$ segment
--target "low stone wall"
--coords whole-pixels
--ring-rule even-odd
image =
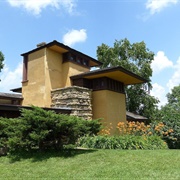
[[[92,119],[92,108],[91,99],[92,91],[89,89],[77,86],[71,86],[73,87],[69,87],[57,89],[52,91],[51,94],[52,103],[51,107],[69,108],[73,109],[72,110],[70,115],[75,115],[83,118],[88,120]]]

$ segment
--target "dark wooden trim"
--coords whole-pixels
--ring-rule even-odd
[[[10,90],[10,91],[18,93],[22,93],[22,87],[18,87],[20,88],[15,88]]]
[[[95,59],[81,52],[71,48],[70,47],[63,44],[55,40],[49,43],[44,45],[32,50],[25,53],[21,54],[21,56],[25,56],[31,53],[35,52],[44,48],[46,48],[56,45],[60,47],[73,53],[78,54],[81,56],[84,56],[92,61],[98,65],[95,66],[99,66],[103,64],[99,61],[98,61]]]
[[[21,94],[7,93],[0,93],[0,99],[17,99],[22,100],[23,98]]]
[[[24,82],[28,80],[28,74],[27,76],[28,72],[28,55],[25,55],[23,61],[23,75],[22,82]]]
[[[21,83],[25,83],[29,81],[30,80],[24,80],[26,81],[22,81]]]
[[[19,117],[20,115],[20,110],[23,108],[27,109],[31,109],[32,108],[28,106],[12,105],[4,105],[0,104],[0,117],[4,117],[11,118]],[[45,110],[50,110],[55,111],[58,115],[59,113],[64,114],[69,114],[71,113],[71,109],[69,108],[47,108],[43,107],[45,108],[41,107]]]
[[[89,59],[84,56],[80,56],[77,54],[75,54],[70,52],[66,52],[68,53],[64,53],[63,56],[63,63],[67,62],[71,62],[78,65],[89,69],[91,68],[89,64],[90,64],[90,59]]]
[[[111,79],[107,77],[103,77],[101,78],[91,79],[87,79],[83,78],[75,79],[72,80],[73,84],[73,85],[87,88],[92,89],[94,91],[104,90],[108,90],[120,93],[125,93],[124,88],[124,84],[121,82]]]

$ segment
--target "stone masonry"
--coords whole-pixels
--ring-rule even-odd
[[[91,98],[92,92],[90,89],[77,86],[72,86],[70,87],[62,88],[51,91],[51,95],[52,103],[51,107],[56,108],[54,107],[65,108],[69,108],[72,110],[70,115],[73,115],[81,117],[85,119],[90,120],[92,119],[92,109]]]

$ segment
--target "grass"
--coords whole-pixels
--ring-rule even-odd
[[[16,155],[9,157],[0,157],[0,179],[14,179],[12,180],[21,179],[63,179],[114,179],[131,180],[135,179],[142,180],[149,179],[156,180],[154,179],[160,180],[167,179],[171,180],[180,179],[180,150],[112,150],[67,150],[59,153],[55,152],[37,153]]]

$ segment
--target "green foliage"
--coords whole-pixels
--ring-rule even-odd
[[[165,142],[158,136],[141,136],[127,135],[124,135],[120,136],[86,136],[79,138],[77,145],[81,147],[89,148],[106,149],[125,149],[132,150],[143,149],[145,150],[150,149],[167,149],[167,146]]]
[[[4,57],[4,56],[2,52],[0,50],[0,73],[2,68],[3,68],[4,64],[3,65]]]
[[[126,135],[143,136],[158,136],[167,143],[169,148],[179,148],[179,126],[177,122],[176,123],[172,122],[168,121],[164,122],[157,122],[155,121],[146,126],[144,123],[134,122],[129,122],[125,123],[123,122],[119,122],[117,126],[117,133],[121,135]],[[173,125],[171,124],[173,123]]]
[[[21,150],[44,149],[49,149],[53,148],[58,149],[63,148],[64,145],[74,144],[79,137],[88,134],[92,135],[98,133],[101,125],[98,120],[89,121],[75,116],[71,116],[62,114],[57,114],[52,111],[47,111],[42,109],[38,107],[32,107],[32,110],[26,109],[22,109],[21,117],[17,119],[4,119],[3,122],[8,122],[4,128],[5,133],[1,135],[8,138],[7,144],[11,151]],[[2,128],[3,130],[3,125]]]
[[[161,121],[165,124],[167,128],[172,129],[173,129],[172,136],[170,137],[165,137],[166,142],[167,142],[169,147],[171,148],[180,149],[180,85],[175,87],[172,90],[172,92],[167,94],[168,102],[165,106],[162,107],[160,113],[160,117]]]
[[[172,92],[167,94],[168,104],[170,105],[174,105],[175,109],[177,106],[179,109],[180,105],[179,107],[180,103],[179,105],[180,101],[180,84],[179,86],[175,86],[172,90]]]
[[[97,48],[97,56],[99,61],[103,63],[102,68],[109,67],[121,66],[122,67],[148,80],[147,84],[135,85],[126,87],[125,92],[126,92],[127,100],[126,98],[127,104],[127,110],[131,112],[135,112],[147,117],[151,119],[154,117],[155,112],[157,108],[157,104],[159,101],[155,98],[151,96],[147,93],[147,88],[150,90],[152,87],[150,77],[151,79],[152,74],[151,63],[154,58],[154,53],[149,50],[146,46],[146,45],[143,41],[141,42],[131,44],[128,39],[127,40],[126,38],[119,41],[116,40],[113,47],[109,47],[108,45],[104,44],[103,44]]]
[[[180,149],[180,112],[179,112],[175,109],[168,105],[164,106],[161,110],[162,115],[161,119],[167,129],[171,129],[174,131],[171,134],[171,136],[168,136],[164,137],[164,138],[168,144],[169,148]]]
[[[0,116],[0,148],[3,148],[6,144],[8,138],[7,131],[8,123],[8,119],[2,118]]]

